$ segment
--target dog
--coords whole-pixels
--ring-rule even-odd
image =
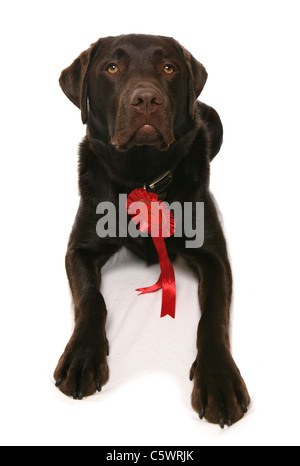
[[[204,244],[198,248],[186,248],[184,235],[164,239],[170,260],[182,256],[196,273],[199,279],[199,301],[201,316],[197,332],[197,357],[191,367],[190,378],[194,383],[191,401],[200,418],[224,427],[240,420],[248,410],[250,399],[245,383],[231,355],[229,331],[232,276],[225,240],[214,203],[209,191],[210,163],[220,150],[223,136],[223,127],[218,113],[211,107],[197,100],[207,80],[206,68],[173,38],[139,34],[100,38],[86,50],[67,68],[62,71],[59,82],[64,93],[80,110],[83,124],[87,124],[87,131],[79,149],[79,185],[81,200],[70,237],[66,257],[66,269],[74,303],[75,323],[74,332],[54,372],[55,385],[65,394],[79,400],[96,392],[108,381],[109,373],[107,361],[109,346],[105,330],[107,312],[104,299],[100,291],[101,269],[111,256],[124,246],[151,264],[159,260],[151,237],[99,237],[96,232],[97,216],[96,208],[100,201],[110,201],[117,207],[119,194],[128,194],[135,188],[144,188],[169,202],[204,202]]]

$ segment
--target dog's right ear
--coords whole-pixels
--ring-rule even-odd
[[[87,80],[87,72],[89,67],[96,52],[100,46],[101,40],[91,45],[90,48],[81,53],[79,56],[70,66],[63,70],[59,79],[59,83],[64,93],[71,101],[74,104],[81,110],[81,116],[83,124],[87,123],[88,115],[88,106],[87,101],[88,97]]]
[[[191,117],[194,118],[194,114],[195,102],[198,97],[202,91],[207,80],[208,75],[206,70],[204,66],[199,61],[195,59],[191,53],[187,51],[184,47],[182,47],[185,61],[187,68],[189,72],[189,88],[190,104],[189,109]]]

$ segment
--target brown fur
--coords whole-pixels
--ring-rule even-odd
[[[166,238],[166,244],[170,259],[182,255],[199,276],[199,302],[202,313],[197,336],[198,357],[192,366],[190,376],[194,381],[192,405],[200,416],[223,427],[239,420],[247,410],[250,400],[245,384],[230,353],[229,328],[232,279],[223,232],[209,190],[210,162],[219,151],[222,141],[222,125],[218,114],[210,107],[196,100],[205,85],[207,74],[203,65],[173,39],[159,36],[128,35],[101,39],[80,55],[61,75],[60,84],[67,97],[81,110],[82,121],[87,124],[87,134],[80,146],[79,179],[81,201],[70,238],[66,259],[66,268],[74,301],[75,315],[75,329],[54,373],[56,384],[64,393],[78,399],[91,395],[109,380],[107,363],[108,345],[105,333],[106,307],[100,291],[101,268],[110,257],[124,245],[150,263],[157,262],[158,258],[151,238],[99,238],[96,233],[96,207],[100,201],[110,201],[118,205],[118,195],[147,184],[167,170],[172,170],[173,180],[164,190],[168,202],[205,202],[205,241],[200,249],[185,249],[185,238]],[[172,64],[174,72],[167,75],[164,66]]]

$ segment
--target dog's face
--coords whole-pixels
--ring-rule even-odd
[[[101,39],[78,57],[73,64],[62,72],[60,83],[63,90],[73,103],[81,109],[83,122],[89,124],[104,141],[114,146],[117,151],[127,150],[134,146],[148,145],[160,150],[167,150],[174,141],[177,134],[182,134],[191,122],[195,101],[204,86],[207,76],[206,69],[172,38],[143,35],[127,35]]]

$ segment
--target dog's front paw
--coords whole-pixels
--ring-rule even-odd
[[[230,426],[241,419],[247,411],[250,403],[250,398],[244,381],[230,353],[226,351],[225,353],[217,356],[207,355],[203,354],[197,358],[191,369],[190,379],[195,381],[192,396],[192,406],[198,413],[201,419],[205,418],[209,422],[219,424],[222,429],[226,424]]]
[[[56,386],[65,394],[79,400],[83,399],[83,397],[92,395],[97,391],[101,391],[102,386],[107,382],[109,373],[107,362],[108,346],[107,340],[101,345],[91,346],[77,342],[76,339],[71,339],[59,361],[54,374],[54,378],[56,382]]]

